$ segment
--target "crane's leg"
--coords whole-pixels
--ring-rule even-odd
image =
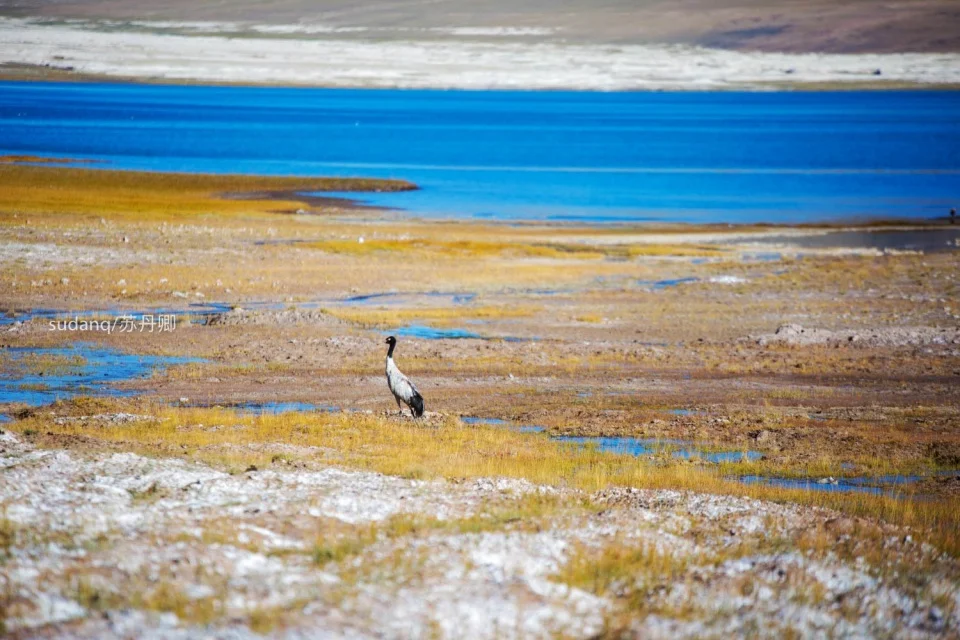
[[[399,414],[402,418],[403,414],[403,411],[400,399],[395,396],[395,402],[396,400],[398,406]]]

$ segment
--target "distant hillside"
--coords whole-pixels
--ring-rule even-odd
[[[510,27],[518,30],[511,35],[522,39],[614,44],[683,43],[741,50],[850,53],[855,52],[960,52],[960,0],[785,0],[766,2],[759,0],[431,0],[382,0],[368,4],[351,0],[230,0],[213,4],[191,0],[0,0],[1,15],[185,21],[225,21],[282,24],[302,23],[340,28],[359,27],[375,30],[376,38],[393,39],[420,38],[426,29],[472,28],[467,34],[480,37],[494,28]],[[463,29],[447,30],[447,36],[457,36]],[[353,37],[364,37],[365,31],[355,31]]]

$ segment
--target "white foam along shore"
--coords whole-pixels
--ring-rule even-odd
[[[231,23],[199,23],[64,21],[54,23],[28,18],[0,18],[0,63],[47,65],[86,74],[160,80],[333,87],[628,90],[639,89],[765,89],[778,82],[787,87],[806,84],[876,82],[960,85],[960,54],[888,54],[852,55],[751,53],[681,46],[621,46],[566,44],[557,32],[531,37],[531,31],[485,30],[476,33],[468,27],[445,29],[443,38],[430,38],[426,30],[411,32],[409,37],[374,40],[377,35],[361,28],[345,37],[343,29],[324,29],[322,25],[242,25]]]

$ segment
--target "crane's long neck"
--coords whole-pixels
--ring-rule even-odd
[[[392,343],[389,347],[387,355],[387,358],[392,358],[394,350],[396,343]]]

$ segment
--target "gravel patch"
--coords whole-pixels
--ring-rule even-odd
[[[651,596],[661,603],[661,612],[634,621],[628,631],[643,637],[692,637],[790,629],[808,638],[824,634],[939,636],[958,625],[957,583],[935,572],[924,573],[926,583],[910,589],[867,565],[831,557],[814,558],[797,551],[760,552],[700,566],[696,559],[734,547],[745,540],[790,539],[813,526],[846,527],[836,514],[742,498],[669,491],[612,488],[591,497],[602,509],[561,514],[534,528],[477,531],[439,530],[409,537],[376,537],[359,554],[319,564],[312,559],[318,533],[334,523],[349,527],[374,525],[400,513],[450,520],[481,512],[486,505],[535,492],[558,492],[520,480],[488,478],[457,482],[412,480],[332,467],[287,471],[264,470],[232,475],[207,466],[174,459],[153,459],[130,453],[100,453],[38,449],[9,432],[0,434],[0,500],[12,538],[3,567],[7,629],[50,637],[254,638],[251,622],[261,612],[284,611],[284,624],[266,629],[276,637],[555,637],[590,637],[602,632],[616,600],[563,584],[555,577],[575,551],[614,543],[652,545],[657,551],[694,562],[685,579],[663,582]],[[937,558],[936,551],[890,531],[889,557]],[[183,613],[213,600],[220,609],[210,622],[198,622]],[[110,598],[131,595],[143,606],[110,606]],[[662,614],[666,604],[685,615]]]
[[[892,347],[934,345],[953,345],[960,344],[960,327],[877,327],[866,330],[842,330],[834,331],[820,328],[806,327],[796,324],[785,324],[777,328],[776,333],[750,337],[760,345],[779,343],[794,345],[840,345],[844,344],[867,347]]]

